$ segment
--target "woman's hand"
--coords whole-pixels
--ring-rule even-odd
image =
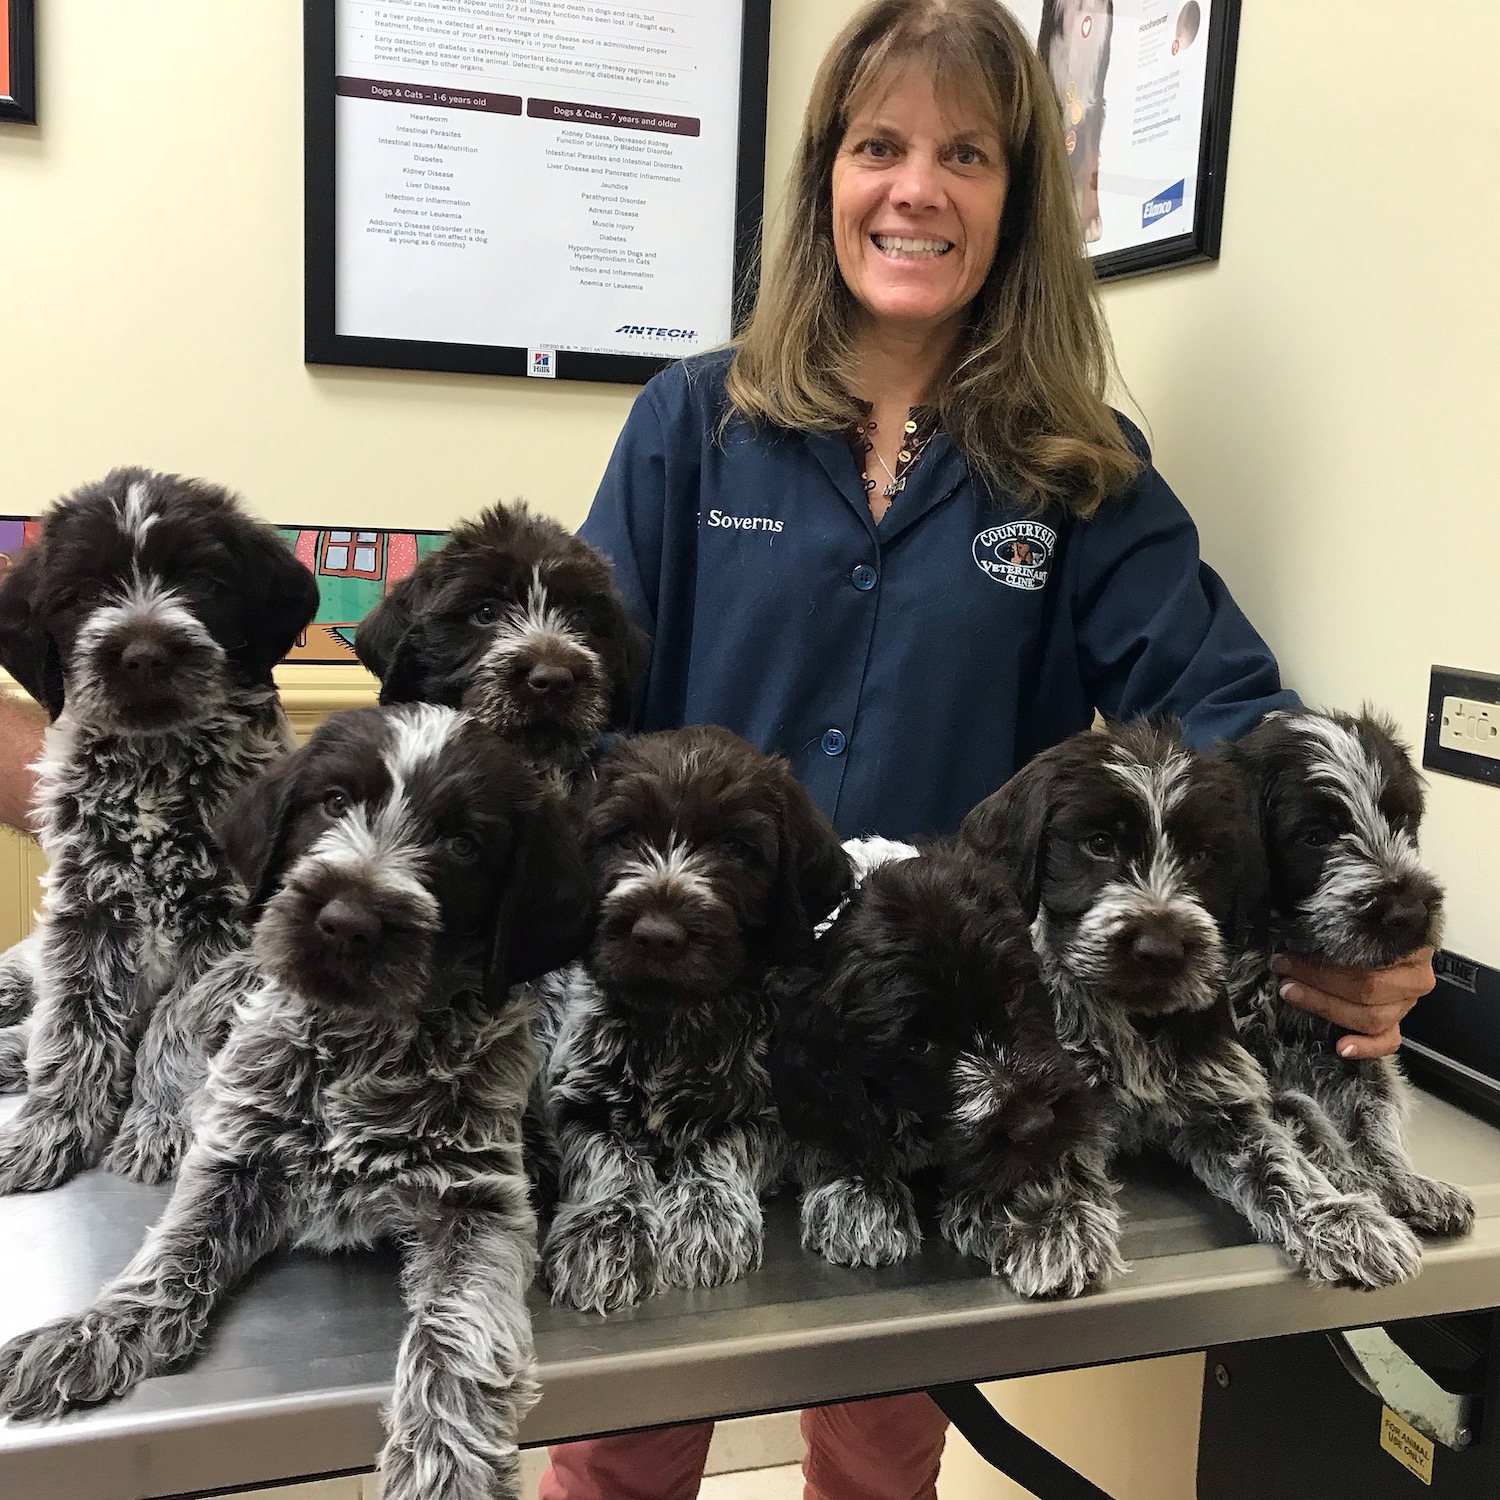
[[[1281,979],[1280,992],[1285,1001],[1318,1015],[1350,1033],[1338,1040],[1338,1055],[1351,1060],[1374,1058],[1393,1054],[1401,1044],[1400,1023],[1418,999],[1434,988],[1433,947],[1422,947],[1384,969],[1366,969],[1314,964],[1280,953],[1272,959],[1272,971]]]

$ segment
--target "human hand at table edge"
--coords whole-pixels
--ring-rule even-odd
[[[1320,1016],[1349,1033],[1336,1044],[1339,1055],[1352,1062],[1392,1055],[1402,1043],[1400,1024],[1418,1000],[1432,990],[1436,981],[1432,964],[1435,948],[1425,945],[1385,968],[1373,969],[1314,963],[1285,954],[1274,955],[1271,967],[1280,980],[1280,996],[1290,1004]]]

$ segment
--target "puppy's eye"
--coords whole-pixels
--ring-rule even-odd
[[[447,838],[447,848],[452,856],[462,862],[468,863],[477,859],[480,853],[479,842],[469,834],[459,833]]]
[[[1301,842],[1315,848],[1325,848],[1336,842],[1339,837],[1339,831],[1330,824],[1315,824],[1304,828],[1301,833]]]
[[[1100,831],[1088,835],[1082,842],[1082,847],[1091,857],[1102,860],[1114,858],[1118,851],[1116,840],[1112,834]]]
[[[321,804],[324,813],[331,818],[338,819],[343,817],[349,810],[352,804],[351,799],[344,791],[335,789],[325,794]]]
[[[760,848],[749,839],[726,835],[717,840],[719,848],[734,858],[753,861],[762,857]]]
[[[499,609],[495,601],[486,601],[474,609],[470,615],[470,622],[479,626],[487,626],[492,624],[499,618]]]

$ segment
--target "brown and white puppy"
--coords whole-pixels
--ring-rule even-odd
[[[1422,1249],[1410,1231],[1369,1195],[1340,1193],[1274,1115],[1265,1070],[1236,1037],[1227,990],[1227,943],[1261,908],[1264,886],[1263,858],[1243,783],[1226,763],[1185,749],[1173,728],[1143,724],[1076,736],[1038,756],[966,818],[959,837],[998,865],[1020,894],[1063,1040],[1098,1093],[1097,1126],[1051,1175],[1021,1187],[1012,1198],[1003,1272],[1023,1295],[1076,1295],[1100,1276],[1119,1269],[1120,1218],[1110,1167],[1119,1155],[1148,1145],[1163,1148],[1248,1219],[1259,1238],[1279,1245],[1313,1279],[1372,1286],[1399,1281],[1417,1270]]]
[[[245,942],[241,892],[212,836],[209,825],[228,797],[292,747],[271,671],[316,612],[316,582],[274,530],[246,514],[227,491],[201,481],[123,468],[59,501],[44,519],[41,534],[0,580],[0,661],[52,717],[38,770],[36,820],[50,869],[40,933],[26,951],[34,956],[35,1011],[30,1021],[0,1033],[0,1076],[15,1086],[25,1070],[28,1098],[0,1131],[0,1192],[51,1187],[98,1160],[122,1121],[136,1068],[136,1097],[155,1084],[147,1018],[217,959]],[[132,1173],[155,1149],[137,1134],[134,1115],[110,1154],[110,1165]],[[24,952],[6,968],[32,971]]]
[[[607,561],[588,544],[519,503],[493,506],[472,520],[458,524],[442,548],[424,558],[360,624],[354,644],[360,659],[380,680],[382,704],[421,701],[464,707],[521,751],[538,770],[575,777],[601,735],[628,723],[635,687],[646,666],[650,642],[631,620],[613,584]]]
[[[792,1142],[802,1190],[802,1243],[835,1263],[877,1265],[900,1261],[922,1242],[912,1190],[914,1174],[935,1167],[940,1179],[942,1232],[956,1248],[999,1265],[1004,1258],[1006,1203],[1022,1183],[1054,1166],[1088,1131],[1093,1099],[1074,1060],[1058,1041],[1050,999],[1039,977],[1024,918],[1015,895],[995,877],[994,863],[946,839],[870,868],[816,948],[810,975],[783,1003],[771,1069],[780,1113]]]
[[[779,1181],[786,1151],[766,1072],[780,969],[807,961],[815,922],[835,906],[849,883],[848,862],[832,827],[781,759],[761,754],[725,729],[701,726],[622,739],[601,756],[585,841],[601,915],[584,962],[540,985],[553,1041],[544,1069],[543,1104],[561,1200],[543,1248],[543,1266],[555,1300],[604,1313],[666,1286],[710,1286],[733,1280],[759,1264],[762,1247],[761,1195]]]
[[[1421,780],[1392,723],[1368,710],[1356,716],[1300,709],[1274,714],[1225,753],[1247,780],[1266,853],[1269,873],[1269,931],[1245,944],[1233,968],[1231,994],[1242,1037],[1267,1068],[1280,1112],[1299,1132],[1304,1144],[1330,1178],[1346,1189],[1374,1192],[1396,1216],[1423,1233],[1460,1234],[1472,1226],[1474,1206],[1463,1190],[1416,1172],[1405,1144],[1403,1122],[1409,1101],[1407,1086],[1395,1058],[1348,1061],[1337,1054],[1338,1033],[1330,1023],[1282,1001],[1269,959],[1276,950],[1324,964],[1380,969],[1441,938],[1443,890],[1419,857],[1417,839],[1425,801]]]

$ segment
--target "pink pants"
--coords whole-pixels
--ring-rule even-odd
[[[806,1446],[804,1500],[936,1500],[936,1483],[948,1420],[924,1393],[809,1408],[800,1417]],[[711,1422],[624,1434],[552,1447],[549,1466],[540,1483],[537,1500],[693,1500],[698,1494],[713,1429]]]

